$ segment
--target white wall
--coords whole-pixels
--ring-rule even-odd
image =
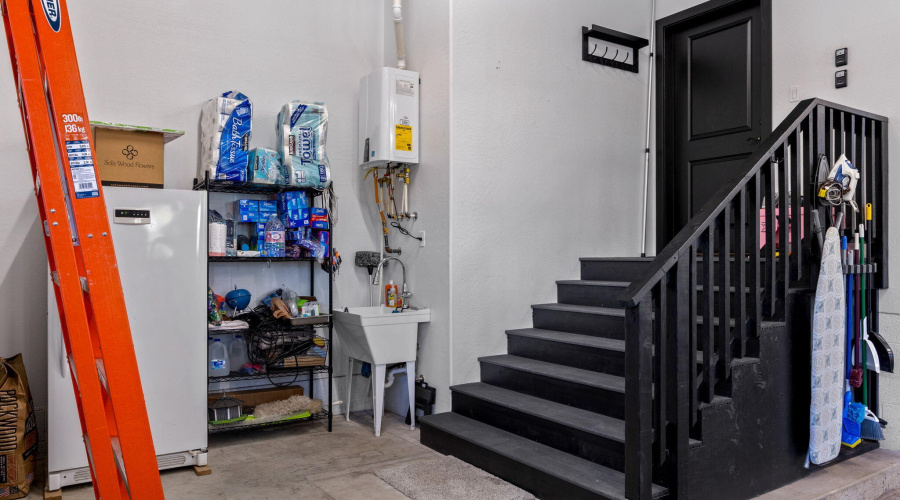
[[[451,114],[451,233],[452,379],[455,384],[479,380],[478,356],[506,353],[505,330],[531,326],[531,304],[556,301],[555,280],[578,278],[580,257],[638,255],[639,235],[645,107],[646,65],[639,75],[581,61],[581,27],[596,24],[641,36],[649,34],[650,2],[569,0],[551,5],[535,0],[485,2],[457,0],[452,3]]]
[[[420,72],[420,165],[411,168],[410,210],[418,212],[420,218],[404,225],[414,236],[424,230],[426,234],[425,248],[420,248],[418,241],[391,231],[391,246],[402,247],[401,257],[407,267],[412,305],[429,307],[432,312],[431,322],[420,326],[417,372],[431,385],[437,388],[437,412],[450,410],[450,359],[449,232],[450,162],[449,123],[450,99],[450,0],[405,0],[402,7],[408,70]],[[389,0],[384,0],[384,66],[395,66],[397,62],[394,30]],[[400,377],[390,391],[398,394],[397,400],[406,401],[405,377]],[[370,181],[366,185],[365,203],[367,208],[375,206]],[[399,266],[394,266],[389,277],[399,284],[401,278]],[[404,415],[403,403],[387,408]],[[371,224],[381,224],[374,209],[369,209],[372,215]],[[380,241],[372,240],[371,250],[377,250]]]
[[[277,1],[253,3],[228,0],[215,3],[217,15],[212,15],[210,2],[188,3],[173,0],[142,3],[106,1],[68,3],[90,119],[182,129],[188,133],[166,147],[166,188],[188,189],[195,174],[198,155],[197,123],[201,104],[218,93],[236,88],[250,96],[254,104],[253,146],[273,146],[275,117],[281,105],[295,98],[322,100],[329,106],[330,119],[327,149],[340,199],[340,220],[336,234],[336,246],[345,255],[345,264],[336,284],[335,304],[362,305],[368,302],[363,273],[353,267],[353,252],[372,248],[374,233],[368,221],[369,208],[359,201],[370,184],[364,184],[356,160],[358,78],[383,64],[382,4],[364,0],[345,1],[340,3]],[[0,202],[0,227],[6,235],[0,261],[0,301],[7,312],[4,327],[0,333],[0,356],[23,351],[37,407],[46,406],[46,257],[40,235],[20,120],[16,118],[0,122],[0,140],[8,166]],[[17,117],[16,97],[8,63],[0,65],[0,108],[7,117]],[[337,374],[342,376],[345,363],[338,363]],[[238,42],[226,39],[231,29]],[[292,20],[303,29],[289,29]]]

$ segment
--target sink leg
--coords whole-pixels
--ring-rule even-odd
[[[408,390],[410,417],[410,430],[415,430],[416,411],[415,404],[415,382],[416,376],[415,365],[415,361],[406,361],[406,368],[407,371],[406,375]]]
[[[374,400],[374,407],[373,411],[374,415],[374,423],[375,437],[380,436],[381,432],[382,420],[384,404],[384,396],[386,368],[386,364],[375,365],[374,382],[375,387]]]
[[[347,377],[347,386],[345,408],[346,417],[346,421],[350,422],[351,404],[351,392],[352,386],[354,365],[354,361],[352,357],[349,360],[349,365]]]

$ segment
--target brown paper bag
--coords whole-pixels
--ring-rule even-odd
[[[17,354],[11,358],[0,358],[0,497],[14,499],[26,496],[34,479],[35,463],[38,446],[38,437],[32,399],[21,354]]]

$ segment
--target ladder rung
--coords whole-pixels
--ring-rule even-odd
[[[109,396],[109,388],[104,363],[102,359],[97,359],[96,362],[97,371],[101,385],[106,393],[107,396]]]
[[[87,434],[83,434],[83,441],[85,444],[88,460],[89,458],[90,468],[93,470],[95,466],[94,464],[94,460],[92,452],[92,449],[89,438]]]
[[[115,462],[120,476],[130,497],[131,495],[127,477],[124,466],[124,460],[119,439],[118,437],[111,437],[111,443]]]
[[[80,386],[76,369],[76,365],[74,361],[73,357],[70,353],[67,357],[68,364],[75,384],[80,388]]]

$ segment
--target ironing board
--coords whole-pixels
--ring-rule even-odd
[[[812,464],[823,464],[837,457],[841,444],[843,400],[845,385],[844,367],[845,359],[845,298],[839,237],[837,229],[833,227],[828,229],[823,246],[822,259],[813,309],[811,395],[810,418],[810,436],[808,458]]]

